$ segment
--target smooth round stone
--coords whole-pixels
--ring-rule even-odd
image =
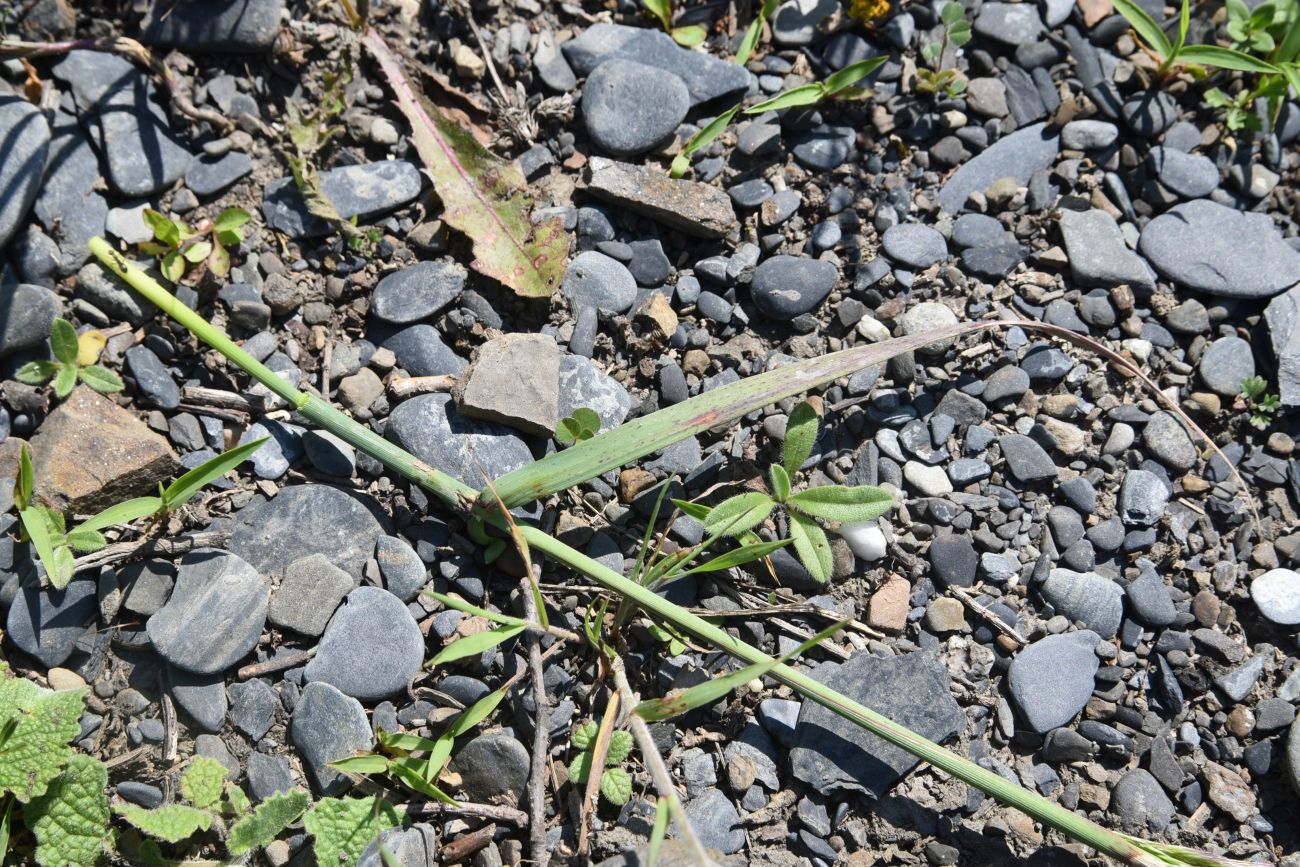
[[[247,153],[232,151],[219,156],[201,156],[191,162],[185,173],[185,185],[198,196],[210,196],[227,188],[252,171],[252,159]]]
[[[952,493],[954,489],[952,483],[943,467],[939,466],[929,466],[916,461],[908,461],[904,466],[903,470],[906,480],[918,491],[924,496],[937,497]]]
[[[1188,153],[1175,149],[1158,146],[1152,149],[1149,158],[1152,168],[1156,173],[1161,184],[1173,192],[1185,198],[1198,198],[1209,195],[1219,184],[1219,172],[1213,161],[1202,155]]]
[[[1255,364],[1252,347],[1246,340],[1235,336],[1228,336],[1214,341],[1206,350],[1199,363],[1199,370],[1201,377],[1210,389],[1221,396],[1234,397],[1241,391],[1241,381],[1255,375]]]
[[[50,335],[52,320],[59,315],[62,306],[57,295],[45,288],[31,284],[19,284],[0,293],[0,358],[13,353],[42,347]]]
[[[155,353],[144,345],[136,345],[127,350],[125,354],[126,365],[142,397],[150,404],[165,410],[176,409],[181,399],[180,389],[165,366]]]
[[[938,302],[924,302],[910,306],[898,319],[904,335],[910,336],[930,332],[957,324],[958,318],[952,309],[945,304]],[[917,351],[925,354],[941,354],[955,343],[956,337],[950,337],[927,344]]]
[[[630,309],[636,298],[637,288],[635,279],[627,267],[620,262],[599,252],[589,251],[578,254],[569,264],[561,284],[561,292],[576,307],[592,306],[605,315],[614,315],[623,313]]]
[[[22,587],[10,606],[6,625],[8,636],[15,646],[49,668],[63,664],[73,652],[77,642],[97,613],[97,599],[96,582],[88,580],[74,580],[62,589],[32,586]]]
[[[480,802],[518,802],[526,787],[530,763],[528,748],[507,732],[495,732],[475,737],[458,750],[452,768],[462,776],[462,787],[469,799]]]
[[[1045,27],[1034,4],[993,2],[983,4],[979,15],[974,24],[974,29],[977,34],[995,40],[1013,48],[1023,44],[1035,42]]]
[[[1152,138],[1158,135],[1170,126],[1178,118],[1178,105],[1174,98],[1164,91],[1150,89],[1136,93],[1123,103],[1121,113],[1128,126],[1141,137]]]
[[[838,269],[829,261],[784,255],[777,255],[757,265],[752,279],[751,294],[755,304],[762,313],[774,319],[784,320],[812,311],[823,301],[833,288],[838,277]]]
[[[1300,573],[1290,569],[1276,568],[1265,573],[1254,580],[1250,588],[1251,596],[1261,614],[1273,623],[1284,626],[1292,626],[1300,624]]]
[[[590,75],[583,89],[581,107],[584,121],[592,141],[604,151],[619,156],[631,156],[648,151],[671,136],[685,117],[690,105],[690,95],[683,80],[667,70],[624,59],[614,58],[601,63]]]
[[[991,405],[1007,399],[1018,398],[1028,390],[1031,384],[1029,374],[1019,367],[1013,366],[1005,366],[993,372],[985,381],[985,388],[981,396],[984,402]]]
[[[331,619],[322,637],[317,654],[305,668],[304,681],[328,683],[346,695],[364,701],[377,700],[399,693],[419,670],[423,660],[424,642],[418,626],[403,602],[391,593],[376,587],[363,586],[352,591]]]
[[[838,532],[857,558],[869,562],[874,562],[884,557],[887,550],[887,539],[883,530],[873,521],[840,525]]]
[[[1111,798],[1110,811],[1119,818],[1122,825],[1129,829],[1150,834],[1160,833],[1173,819],[1176,812],[1175,807],[1156,778],[1147,769],[1135,768],[1126,772],[1115,785]]]
[[[156,651],[173,666],[198,674],[214,674],[231,666],[256,646],[266,619],[271,583],[250,564],[234,554],[214,549],[199,549],[184,555],[178,568],[173,592],[167,603],[147,620],[146,631]]]
[[[1061,130],[1061,143],[1063,147],[1075,150],[1093,150],[1109,147],[1118,138],[1119,130],[1113,123],[1097,120],[1086,119],[1070,121]]]
[[[316,788],[323,794],[336,795],[350,787],[349,779],[329,766],[329,762],[348,757],[359,751],[368,750],[373,743],[374,737],[364,709],[359,702],[326,683],[314,682],[305,686],[294,708],[289,733],[304,761],[304,766]]]
[[[1094,651],[1100,638],[1095,632],[1084,630],[1043,638],[1022,649],[1011,663],[1007,679],[1011,699],[1030,729],[1040,734],[1067,724],[1086,704],[1094,689],[1094,678],[1100,663]]]
[[[1166,411],[1154,414],[1143,431],[1142,440],[1146,449],[1162,463],[1176,470],[1185,471],[1190,470],[1196,463],[1198,452],[1187,431],[1176,417]]]
[[[761,178],[754,178],[732,185],[727,191],[734,204],[742,208],[757,208],[774,195],[774,191],[771,185]]]
[[[443,309],[459,296],[464,286],[467,275],[465,269],[456,264],[437,261],[426,261],[385,275],[376,286],[372,295],[370,311],[377,318],[394,324],[407,324],[429,318]]]
[[[983,214],[971,213],[960,216],[953,224],[952,239],[958,246],[965,248],[985,246],[1003,241],[1007,236],[1007,232],[1001,221]]]
[[[948,254],[947,245],[943,235],[931,227],[912,223],[896,224],[886,230],[882,238],[882,245],[885,252],[890,258],[916,269],[923,269],[947,258]]]
[[[0,248],[7,244],[21,226],[28,211],[41,189],[41,183],[51,139],[50,129],[46,119],[38,107],[23,99],[13,96],[0,97],[0,130],[4,143],[4,159],[0,163],[0,224]]]

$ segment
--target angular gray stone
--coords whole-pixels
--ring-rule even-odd
[[[740,816],[735,806],[719,789],[709,788],[687,802],[684,811],[701,844],[708,849],[715,850],[725,855],[737,852],[744,846],[746,837],[744,828],[740,823]]]
[[[559,423],[559,372],[560,352],[553,336],[544,334],[508,333],[490,340],[478,347],[471,364],[459,379],[453,392],[459,413],[464,416],[503,424],[531,435],[552,436]]]
[[[647,152],[671,137],[685,117],[690,105],[690,96],[684,82],[673,72],[634,61],[615,57],[600,64],[589,76],[583,87],[581,109],[584,123],[593,142],[601,149],[616,156],[627,157]]]
[[[813,678],[933,741],[942,742],[961,731],[966,719],[949,691],[950,674],[931,653],[917,652],[888,658],[859,653],[842,665],[824,664],[813,673]],[[796,744],[789,754],[793,776],[815,789],[826,793],[842,790],[865,792],[879,799],[919,761],[909,753],[870,734],[818,704],[804,701],[796,730]]]
[[[458,297],[463,289],[468,273],[459,264],[440,261],[424,261],[386,274],[376,285],[371,298],[370,312],[379,319],[396,324],[407,324],[430,318],[444,309]]]
[[[1268,326],[1269,336],[1277,364],[1277,379],[1279,396],[1283,405],[1289,407],[1300,406],[1300,283],[1287,292],[1273,299],[1265,310],[1265,320]]]
[[[32,210],[48,234],[57,240],[59,249],[59,274],[65,276],[76,272],[91,256],[86,244],[91,237],[104,234],[109,210],[107,201],[97,188],[101,183],[98,157],[76,118],[64,112],[54,114],[52,134],[44,176]]]
[[[266,618],[270,584],[253,566],[234,554],[214,549],[199,549],[184,555],[179,564],[174,590],[166,605],[147,620],[146,630],[155,650],[173,666],[199,674],[211,674],[225,670],[253,649],[259,638]]]
[[[271,49],[279,30],[284,0],[154,0],[142,24],[144,43],[210,51],[237,52],[261,52]]]
[[[37,196],[49,151],[51,133],[45,117],[35,105],[19,97],[0,97],[0,248],[4,247],[16,233]]]
[[[1158,475],[1146,470],[1134,469],[1128,470],[1122,483],[1118,503],[1120,516],[1125,524],[1131,526],[1154,526],[1162,517],[1171,492]]]
[[[390,863],[380,849],[381,844],[388,855],[395,858],[398,867],[425,867],[439,862],[440,848],[434,828],[427,824],[421,823],[408,828],[391,828],[383,832],[363,850],[357,861],[357,867],[386,867]]]
[[[1059,136],[1046,130],[1046,124],[1033,124],[1002,138],[961,167],[947,181],[940,190],[939,199],[942,210],[954,214],[963,208],[972,193],[985,190],[995,181],[1005,177],[1013,177],[1019,185],[1026,185],[1034,173],[1050,165],[1059,151]]]
[[[586,28],[577,38],[565,42],[560,48],[574,71],[581,76],[588,76],[604,61],[611,58],[627,59],[668,71],[682,79],[689,92],[692,106],[727,96],[734,96],[748,89],[751,74],[743,68],[705,53],[682,48],[668,35],[656,29],[599,23]]]
[[[591,157],[586,188],[592,195],[620,205],[692,236],[710,239],[731,237],[738,234],[739,224],[730,197],[718,187],[690,180],[670,178],[667,172],[658,167],[633,165],[601,157]],[[586,32],[591,31],[607,25],[595,25]]]
[[[355,471],[356,463],[356,451],[350,444],[328,431],[304,431],[300,439],[303,450],[311,464],[321,473],[346,479],[351,477]]]
[[[1054,461],[1036,441],[1027,436],[1019,434],[1007,434],[998,438],[1003,457],[1012,475],[1022,483],[1055,479],[1057,475],[1057,468]]]
[[[171,695],[176,702],[203,731],[214,733],[219,731],[224,723],[228,705],[224,675],[220,673],[202,675],[169,666],[168,675]]]
[[[250,792],[253,802],[258,803],[279,792],[289,792],[295,788],[294,779],[287,759],[283,756],[273,756],[254,751],[247,757],[247,774]]]
[[[1269,297],[1300,283],[1300,253],[1286,243],[1267,214],[1242,212],[1209,200],[1199,199],[1176,206],[1150,221],[1141,231],[1140,250],[1160,274],[1186,288],[1226,297],[1253,298]]]
[[[1143,259],[1126,245],[1119,228],[1113,217],[1098,208],[1083,212],[1067,210],[1061,210],[1059,224],[1074,279],[1084,286],[1095,286],[1106,288],[1121,284],[1153,290],[1155,283],[1155,275]]]
[[[392,536],[382,536],[377,540],[375,554],[384,582],[385,589],[404,602],[412,602],[426,582],[428,575],[427,568],[415,550],[403,539]]]
[[[1141,570],[1138,578],[1128,584],[1124,592],[1135,618],[1146,625],[1155,628],[1162,628],[1173,623],[1177,617],[1177,610],[1161,576],[1149,561],[1141,560],[1139,564]]]
[[[753,274],[750,292],[755,305],[766,316],[783,321],[813,310],[829,295],[838,278],[838,270],[833,263],[825,260],[785,255],[779,255],[768,258],[758,265]]]
[[[76,644],[98,613],[96,582],[89,580],[74,580],[61,590],[50,587],[23,586],[9,607],[6,623],[7,637],[16,647],[48,668],[62,665],[72,655]]]
[[[884,251],[891,258],[913,268],[924,269],[948,257],[947,245],[943,235],[929,226],[913,223],[900,223],[886,229],[881,240]]]
[[[1207,347],[1198,365],[1201,378],[1212,391],[1225,397],[1234,398],[1241,390],[1241,380],[1255,375],[1255,364],[1252,346],[1248,341],[1234,335],[1217,339]]]
[[[600,418],[602,431],[618,426],[632,409],[633,399],[625,387],[589,359],[574,355],[565,355],[560,358],[559,373],[559,414],[561,418],[572,416],[573,412],[580,407],[592,409]]]
[[[593,306],[604,315],[622,314],[630,309],[636,298],[637,289],[635,279],[624,264],[600,252],[588,251],[578,254],[568,265],[560,287],[561,293],[577,307]]]
[[[1118,631],[1123,614],[1123,602],[1124,590],[1116,583],[1093,572],[1077,572],[1062,568],[1055,568],[1050,571],[1049,575],[1040,588],[1043,596],[1058,612],[1073,621],[1078,621],[1103,638],[1113,638]]]
[[[1017,3],[989,2],[983,4],[973,26],[976,33],[987,38],[992,39],[1012,48],[1037,41],[1045,28],[1034,3]]]
[[[192,161],[185,172],[185,185],[198,196],[210,196],[221,192],[252,171],[252,159],[248,154],[238,151],[231,151],[219,157],[200,156]]]
[[[1154,834],[1162,832],[1174,818],[1175,807],[1158,782],[1147,770],[1135,768],[1126,772],[1116,784],[1111,796],[1110,810],[1126,829],[1142,834]]]
[[[373,734],[364,710],[359,702],[326,683],[316,682],[305,685],[294,709],[290,729],[292,739],[303,759],[306,772],[321,795],[336,795],[350,787],[350,780],[342,774],[328,767],[328,762],[351,756],[354,752],[367,750],[373,745]]]
[[[387,590],[363,585],[352,591],[331,619],[321,639],[317,653],[304,670],[304,680],[309,683],[318,681],[328,683],[351,697],[368,701],[386,698],[400,692],[420,669],[423,660],[424,640],[418,626],[403,602]]]
[[[1022,649],[1013,660],[1008,671],[1007,680],[1011,700],[1030,729],[1038,733],[1045,733],[1068,723],[1086,704],[1094,689],[1094,677],[1099,666],[1095,650],[1100,637],[1092,632],[1084,630],[1044,637]]]
[[[43,346],[50,335],[51,323],[61,312],[61,304],[57,296],[48,289],[30,284],[19,284],[15,287],[0,292],[0,358],[22,351],[37,349]]]
[[[388,438],[432,466],[472,486],[482,486],[484,472],[492,479],[533,462],[532,454],[525,442],[509,429],[499,425],[466,418],[456,412],[451,396],[446,394],[425,394],[403,401],[390,415],[385,433]]]
[[[468,363],[446,345],[437,329],[426,323],[417,323],[394,333],[382,341],[382,346],[395,354],[399,366],[413,376],[429,376],[459,373]]]
[[[461,746],[450,767],[462,777],[462,789],[469,801],[514,804],[519,802],[526,788],[530,762],[529,751],[516,738],[506,732],[497,732],[478,736]]]
[[[554,33],[549,30],[542,30],[538,35],[533,62],[544,85],[558,93],[567,93],[576,87],[577,79],[573,71],[556,42]]]
[[[357,582],[346,572],[333,565],[327,555],[316,553],[289,564],[280,583],[271,593],[267,618],[273,625],[309,636],[320,636],[343,598],[355,587]]]
[[[1249,695],[1251,690],[1264,671],[1267,660],[1266,654],[1260,653],[1238,666],[1215,678],[1215,685],[1225,693],[1232,702],[1241,702]]]
[[[323,554],[336,566],[358,580],[379,536],[391,533],[391,525],[386,516],[369,499],[339,488],[321,484],[285,487],[272,500],[248,506],[235,516],[228,550],[243,558],[264,575],[283,575],[290,564],[313,554]]]
[[[1208,195],[1219,186],[1219,172],[1213,161],[1205,156],[1162,146],[1158,146],[1152,149],[1148,157],[1151,167],[1164,187],[1183,198],[1197,198]]]
[[[231,684],[228,689],[232,725],[254,742],[258,741],[268,732],[275,721],[276,714],[281,705],[278,694],[262,680],[254,678],[250,680]]]
[[[322,172],[320,176],[321,189],[345,220],[355,217],[362,221],[395,209],[412,201],[419,195],[422,185],[421,173],[414,164],[400,159],[366,164],[346,166]],[[264,191],[262,210],[268,226],[295,239],[324,236],[331,231],[330,224],[323,219],[310,214],[292,178],[286,177],[267,184]]]

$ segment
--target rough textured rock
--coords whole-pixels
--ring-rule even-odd
[[[358,580],[365,562],[371,556],[377,538],[392,531],[387,518],[368,498],[329,485],[305,485],[286,488],[272,500],[244,508],[235,519],[228,550],[243,558],[264,575],[282,575],[293,562],[317,553],[327,556],[331,562]]]
[[[738,233],[739,225],[730,197],[718,187],[693,181],[672,179],[662,170],[655,167],[637,166],[593,156],[589,162],[588,191],[603,199],[619,204],[687,234],[708,239],[729,237]]]
[[[1081,285],[1108,288],[1121,283],[1148,289],[1155,288],[1155,279],[1151,269],[1139,255],[1128,248],[1113,217],[1098,208],[1083,212],[1067,210],[1060,211],[1060,227],[1073,275]]]
[[[1265,318],[1274,355],[1277,361],[1279,395],[1282,403],[1289,407],[1300,406],[1300,283],[1287,292],[1273,299],[1265,310]]]
[[[177,458],[167,441],[125,410],[85,386],[80,386],[45,419],[30,442],[36,489],[59,505],[81,513],[93,513],[131,497],[156,493],[159,482],[168,482],[180,470]]]
[[[331,619],[321,639],[317,653],[304,670],[304,681],[329,683],[345,694],[364,701],[381,699],[401,691],[419,670],[423,660],[424,640],[417,624],[401,600],[384,589],[363,586],[353,590]]]
[[[160,655],[175,667],[199,674],[218,673],[234,664],[257,644],[266,616],[271,583],[239,556],[215,549],[199,549],[185,555],[180,562],[173,592],[166,605],[147,620],[146,628],[151,642]]]
[[[508,333],[484,343],[477,349],[471,364],[458,381],[454,394],[459,412],[463,416],[501,423],[529,434],[552,436],[559,422],[559,372],[560,352],[554,338],[545,334]]]
[[[321,188],[344,219],[355,217],[363,221],[408,203],[419,195],[422,184],[421,174],[414,164],[406,161],[394,160],[374,163],[346,166],[322,172],[320,176]],[[291,177],[286,177],[266,184],[262,206],[263,214],[269,226],[293,238],[319,237],[331,231],[329,222],[310,214]]]
[[[286,568],[280,584],[271,593],[267,619],[274,625],[310,636],[320,636],[340,602],[356,585],[356,581],[347,573],[337,567],[323,554],[317,553],[293,562]]]
[[[842,665],[823,664],[812,677],[932,740],[940,743],[960,731],[965,721],[962,712],[949,691],[949,673],[935,657],[923,651],[890,658],[880,658],[861,652]],[[880,799],[893,785],[919,761],[909,753],[868,733],[814,702],[805,702],[799,715],[796,744],[789,757],[795,777],[822,792],[846,790],[867,792]]]
[[[357,751],[368,750],[373,743],[373,734],[365,712],[358,701],[345,695],[329,684],[319,682],[306,684],[294,708],[290,731],[294,743],[303,758],[305,767],[317,790],[324,795],[336,795],[350,787],[350,780],[328,766],[328,762],[347,757]]]

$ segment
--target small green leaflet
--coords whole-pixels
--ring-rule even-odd
[[[793,477],[810,456],[818,435],[818,418],[811,405],[805,401],[800,401],[788,416],[783,447],[782,465],[789,477]]]
[[[672,690],[662,698],[643,701],[635,709],[635,713],[649,723],[673,718],[696,708],[711,704],[752,680],[763,676],[776,666],[787,662],[832,635],[844,626],[844,621],[828,627],[793,650],[779,658],[753,664],[726,675],[716,677],[710,680],[683,690]]]
[[[176,843],[188,838],[200,830],[206,830],[211,826],[212,814],[207,811],[181,804],[173,804],[153,809],[148,809],[132,804],[114,805],[114,811],[129,823],[148,835],[170,843]]]
[[[469,657],[476,656],[522,633],[526,627],[525,623],[505,626],[460,638],[448,645],[427,663],[427,667],[433,668],[439,665]]]
[[[873,519],[886,513],[894,504],[893,496],[885,489],[872,486],[858,486],[850,487],[833,485],[810,488],[795,494],[789,499],[787,506],[801,513],[837,523],[857,523]]]
[[[829,541],[823,529],[813,519],[793,511],[788,511],[789,534],[797,555],[814,579],[821,583],[825,583],[830,580],[833,568],[833,561]]]
[[[68,366],[76,367],[78,351],[78,337],[74,327],[67,321],[57,317],[51,324],[51,331],[49,339],[52,352],[57,360]]]
[[[763,521],[771,512],[776,504],[765,493],[753,492],[735,496],[724,501],[713,508],[703,522],[707,534],[724,533],[728,535],[735,536],[751,529]]]
[[[290,824],[302,816],[311,804],[311,797],[304,791],[296,789],[289,792],[276,793],[259,804],[251,814],[240,818],[231,828],[226,843],[230,855],[237,857],[255,848],[269,844]]]
[[[211,809],[220,799],[224,789],[226,769],[219,761],[203,756],[195,756],[181,779],[181,790],[184,797],[194,806],[201,809]]]

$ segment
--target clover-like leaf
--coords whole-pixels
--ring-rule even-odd
[[[632,779],[625,769],[616,767],[606,769],[602,775],[600,786],[601,794],[612,804],[616,806],[624,806],[631,797],[632,789]]]
[[[148,809],[132,804],[114,805],[114,811],[126,821],[147,835],[171,843],[176,843],[189,838],[198,831],[210,828],[213,816],[210,812],[181,804],[173,804],[153,809]]]
[[[50,782],[44,794],[34,798],[24,809],[24,821],[37,839],[36,860],[41,865],[65,867],[89,867],[99,862],[103,854],[109,819],[108,801],[105,792],[108,780],[106,765],[93,757],[77,754],[71,756],[62,774]]]
[[[599,432],[601,424],[599,415],[592,409],[585,407],[580,407],[574,411],[572,415],[561,420],[556,432],[556,438],[566,444],[589,439]]]
[[[63,366],[60,362],[49,360],[39,360],[26,363],[15,373],[15,378],[22,383],[35,386],[42,385],[56,376]]]
[[[181,788],[183,796],[196,807],[203,809],[211,808],[218,802],[223,792],[226,773],[226,768],[220,762],[205,756],[195,756],[181,779]]]
[[[229,854],[237,857],[254,848],[269,844],[290,824],[302,816],[311,804],[311,797],[299,788],[288,792],[278,792],[260,803],[251,814],[240,819],[231,827],[227,842]]]
[[[70,394],[77,384],[79,373],[76,365],[63,365],[59,369],[56,375],[54,383],[54,390],[57,397],[61,399],[66,397]]]
[[[314,851],[318,866],[329,867],[354,863],[368,844],[383,831],[401,824],[401,820],[391,803],[376,796],[362,798],[322,798],[303,817],[304,829],[314,837]]]

